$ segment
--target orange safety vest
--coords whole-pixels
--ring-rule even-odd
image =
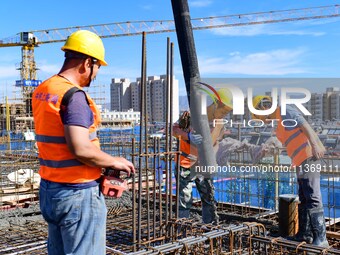
[[[39,151],[40,168],[39,173],[42,178],[50,181],[62,183],[84,183],[96,180],[101,176],[101,168],[97,167],[88,166],[77,160],[68,148],[65,137],[63,124],[59,112],[62,99],[65,93],[70,89],[76,85],[57,75],[55,75],[38,86],[35,90],[32,97],[32,104],[34,121],[35,125],[36,139]],[[94,122],[89,129],[89,138],[99,149],[99,140],[96,134],[96,128],[100,122],[100,113],[92,99],[86,93],[89,104],[94,116]]]
[[[313,157],[311,146],[307,137],[299,127],[285,127],[281,124],[283,119],[280,114],[280,110],[277,110],[276,118],[279,120],[278,125],[276,132],[277,137],[279,140],[286,148],[288,156],[291,158],[292,164],[294,166],[299,166],[307,159]]]
[[[195,164],[197,160],[197,154],[198,156],[197,148],[193,145],[190,144],[189,141],[185,140],[181,140],[180,143],[180,152],[181,150],[180,159],[180,165],[184,168],[189,168]]]

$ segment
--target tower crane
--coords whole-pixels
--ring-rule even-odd
[[[0,40],[0,47],[8,47],[21,46],[22,56],[20,67],[20,80],[16,80],[16,86],[21,87],[25,99],[33,92],[34,88],[42,82],[37,80],[36,65],[34,58],[34,48],[42,44],[61,42],[66,41],[67,37],[76,30],[85,29],[96,33],[102,38],[118,37],[123,36],[132,36],[141,35],[144,31],[149,34],[171,32],[175,32],[175,25],[173,20],[153,20],[149,21],[132,21],[101,24],[82,26],[77,26],[62,28],[57,28],[38,30],[34,30],[26,32],[21,32],[11,37]],[[195,18],[191,20],[193,29],[198,30],[240,26],[286,22],[315,19],[332,18],[340,16],[340,5],[326,6],[284,10],[220,16]]]

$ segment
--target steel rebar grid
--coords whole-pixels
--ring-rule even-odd
[[[40,255],[46,253],[47,235],[47,224],[42,221],[40,222],[34,222],[24,225],[25,226],[14,225],[7,229],[2,229],[1,232],[0,254],[8,255],[13,254],[35,254]]]
[[[149,246],[142,250],[131,254],[135,255],[140,254],[195,254],[238,254],[247,248],[240,240],[242,236],[248,233],[256,233],[261,235],[265,235],[265,229],[261,224],[255,223],[250,223],[240,226],[218,227],[210,225],[199,224],[184,220],[179,220],[170,222],[173,226],[175,232],[179,232],[179,228],[186,228],[186,236],[158,246]]]
[[[147,242],[147,218],[146,216],[147,210],[143,210],[142,227],[143,230],[142,235],[144,237],[140,246],[139,252],[152,250],[154,252],[159,250],[163,251],[167,250],[167,254],[178,254],[176,252],[180,250],[183,254],[206,254],[207,249],[209,250],[213,249],[213,254],[293,254],[293,251],[310,251],[316,254],[321,254],[322,249],[314,246],[307,246],[302,243],[292,242],[282,238],[264,237],[265,231],[261,223],[246,223],[238,225],[232,225],[228,226],[223,224],[219,226],[205,225],[196,221],[182,219],[169,221],[170,225],[164,227],[164,235]],[[7,230],[1,231],[0,238],[4,242],[0,248],[1,254],[46,254],[46,247],[47,227],[44,221],[26,224],[22,226],[13,226]],[[123,206],[115,206],[108,209],[107,234],[107,238],[108,254],[129,254],[137,251],[133,251],[132,230],[133,225],[131,224],[132,214],[131,210],[127,209]],[[340,250],[330,249],[327,254],[339,254]],[[335,247],[339,247],[339,240],[335,242],[329,242]],[[171,236],[167,233],[175,233]],[[224,231],[229,231],[227,235]],[[206,240],[207,236],[211,240]],[[160,253],[150,253],[153,254],[162,254]],[[208,243],[212,240],[212,244]]]
[[[153,184],[149,186],[150,191],[148,196],[146,196],[145,186],[141,185],[143,189],[142,192],[143,197],[142,202],[146,197],[150,197],[150,201],[153,206],[154,207],[150,206],[149,214],[155,216],[151,218],[156,217],[156,222],[151,223],[152,229],[150,227],[150,233],[151,237],[149,241],[144,237],[147,236],[147,232],[143,231],[141,243],[141,248],[148,244],[152,244],[156,245],[165,244],[169,241],[165,237],[169,232],[168,231],[169,227],[164,225],[164,217],[159,217],[157,210],[159,210],[159,212],[165,208],[159,205],[163,205],[164,200],[161,199],[167,194],[161,195],[162,188],[161,178],[157,182],[157,187]],[[114,221],[119,223],[115,229],[115,231],[108,232],[108,240],[113,236],[117,235],[117,231],[122,233],[118,235],[124,239],[128,240],[128,244],[120,246],[122,240],[116,240],[117,248],[116,250],[120,250],[132,251],[131,248],[133,246],[128,245],[131,241],[131,234],[127,234],[135,224],[131,224],[132,220],[130,221],[124,221],[126,211],[119,207],[111,208],[110,213],[117,216],[108,221],[111,226]],[[161,145],[160,141],[161,140],[157,139],[152,142],[155,143],[156,141],[156,149],[151,152],[138,154],[137,151],[135,154],[133,149],[132,152],[132,158],[138,158],[138,156],[146,158],[147,157],[152,160],[160,161],[162,156],[163,158],[166,153],[160,150]],[[249,205],[245,205],[246,209],[241,209],[242,206],[234,204],[233,207],[235,208],[239,208],[238,215],[246,212],[250,212],[250,216],[259,212],[265,214],[271,212],[257,208],[253,208]],[[33,242],[31,249],[28,254],[43,254],[44,249],[41,247],[39,247],[39,243]],[[143,222],[142,220],[141,228],[147,230],[147,217],[143,216],[146,212],[143,208],[142,215]],[[154,162],[151,162],[154,164],[149,164],[149,166],[153,166],[153,169],[149,169],[148,173],[156,173],[158,169],[156,169]],[[291,246],[287,248],[287,244],[278,244],[282,249],[291,249]],[[145,183],[146,178],[145,176],[146,172],[143,167],[142,172],[142,179]],[[329,182],[326,187],[332,187],[333,180],[330,175]],[[259,250],[263,251],[263,245],[265,244],[261,243],[262,246],[253,250],[253,252],[257,252]],[[149,181],[155,182],[155,177],[151,175]],[[335,224],[332,230],[337,231],[340,229]],[[11,252],[16,252],[21,249],[14,249],[14,248],[8,251]],[[169,154],[173,155],[180,152],[171,151]],[[338,241],[334,241],[335,247],[339,247]],[[170,235],[171,238],[179,238],[181,235],[174,236]],[[192,222],[191,225],[194,226],[199,226]],[[172,233],[177,234],[176,230],[169,233]],[[155,199],[156,196],[156,203],[152,204]],[[130,228],[124,226],[126,225],[130,225]],[[7,242],[12,243],[9,238]],[[334,185],[332,189],[337,189]],[[156,207],[156,212],[152,209]],[[113,249],[111,246],[107,249]],[[130,146],[130,144],[126,144],[124,145]],[[159,164],[156,164],[157,168],[158,168]],[[160,234],[161,230],[164,234]],[[220,206],[219,209],[224,208]],[[288,244],[294,246],[295,248],[294,244]],[[133,198],[132,201],[136,201]],[[228,206],[227,204],[222,206]],[[133,245],[136,242],[132,242]],[[259,251],[257,254],[261,254]],[[192,232],[194,236],[196,235]],[[119,216],[122,215],[122,218]]]
[[[180,238],[172,240],[160,245],[153,246],[157,242],[147,242],[143,244],[143,248],[136,252],[128,253],[127,251],[119,253],[111,253],[115,254],[144,255],[173,254],[191,254],[195,255],[206,254],[222,255],[237,254],[304,254],[307,252],[310,254],[333,254],[340,255],[340,250],[332,248],[326,249],[312,245],[308,245],[304,243],[300,243],[281,238],[276,238],[265,236],[266,231],[262,224],[254,223],[246,223],[239,225],[232,225],[228,227],[224,226],[215,226],[199,224],[186,220],[169,221],[175,232],[183,232],[183,228],[185,228],[186,235]]]
[[[279,254],[277,255],[286,254],[306,254],[306,252],[309,254],[333,254],[340,255],[340,249],[335,249],[331,247],[329,248],[325,248],[305,243],[305,242],[300,243],[298,242],[292,241],[279,237],[280,238],[267,237],[253,236],[249,236],[249,251],[252,254]]]
[[[168,221],[173,218],[173,207],[178,208],[178,203],[173,204],[172,185],[172,158],[177,152],[172,152],[172,117],[168,115],[172,113],[170,102],[172,100],[173,66],[172,62],[173,54],[172,46],[168,37],[167,44],[167,65],[165,105],[166,103],[165,147],[162,152],[159,138],[153,141],[153,146],[149,146],[149,135],[147,131],[148,123],[149,122],[147,104],[149,86],[146,82],[146,38],[143,32],[142,45],[141,99],[140,139],[139,151],[133,155],[133,159],[138,159],[138,176],[137,185],[134,181],[133,185],[138,187],[137,193],[133,192],[138,200],[132,213],[132,218],[137,219],[137,223],[133,233],[133,239],[137,247],[145,239],[149,241],[159,238],[163,235],[164,227],[168,225]],[[165,169],[160,173],[159,171],[161,159],[165,161]],[[142,223],[142,214],[146,209],[146,227]],[[166,201],[163,206],[163,199]],[[165,190],[162,189],[165,185]],[[159,212],[156,211],[159,207]],[[175,213],[178,211],[175,208]],[[146,230],[146,237],[144,236]]]
[[[239,172],[223,173],[217,176],[214,184],[216,188],[217,200],[222,207],[218,210],[224,210],[242,215],[261,217],[277,211],[276,206],[278,199],[278,195],[283,194],[297,194],[297,189],[296,176],[295,172],[277,174],[268,172]],[[320,169],[323,182],[320,187],[329,191],[323,200],[326,211],[324,215],[330,219],[332,227],[331,231],[337,231],[340,229],[334,229],[336,225],[334,223],[338,221],[336,210],[340,209],[336,196],[340,191],[340,187],[337,181],[340,175],[340,171],[335,168],[339,166],[340,158],[326,158],[322,164],[324,167]],[[243,149],[227,154],[226,157],[227,165],[237,168],[241,167],[256,167],[251,163],[250,156],[250,151]],[[274,160],[268,157],[265,162],[259,163],[258,167],[278,166],[289,167],[281,162],[271,163]],[[274,189],[276,193],[267,192]],[[276,189],[279,185],[279,190]],[[319,166],[321,164],[314,164]]]

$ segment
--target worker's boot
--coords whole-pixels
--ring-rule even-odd
[[[202,207],[202,219],[205,224],[209,224],[218,225],[219,223],[219,217],[217,213],[217,208],[213,201],[213,204],[203,204]]]
[[[209,224],[218,225],[219,223],[219,217],[217,213],[217,210],[216,201],[214,197],[215,193],[214,191],[214,187],[211,179],[209,178],[205,178],[201,179],[197,178],[195,181],[196,183],[196,187],[200,193],[202,205],[202,219],[205,224]]]
[[[309,214],[305,206],[300,204],[298,207],[298,211],[299,227],[298,233],[293,237],[287,238],[290,240],[296,241],[299,242],[305,242],[309,244],[311,244],[313,241],[313,235],[310,218]]]
[[[324,211],[322,206],[314,208],[308,209],[309,217],[310,217],[311,225],[313,236],[313,242],[312,244],[323,247],[328,248],[329,244],[326,237],[326,228],[324,215]]]

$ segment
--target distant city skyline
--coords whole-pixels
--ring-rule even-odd
[[[113,78],[111,84],[110,92],[111,102],[110,110],[121,111],[126,111],[130,109],[141,112],[141,79],[140,77],[133,81],[127,78]],[[167,79],[166,75],[161,75],[155,76],[148,76],[146,82],[146,97],[145,99],[147,115],[150,122],[166,122],[167,107],[166,109],[167,101]],[[178,80],[173,76],[173,84],[172,99],[169,103],[172,108],[172,121],[175,122],[179,117],[179,105]],[[169,99],[170,97],[170,90],[169,92]]]
[[[325,88],[321,86],[322,90],[318,89],[319,92],[311,92],[311,98],[305,105],[306,109],[313,115],[310,116],[306,116],[306,120],[313,121],[321,120],[319,121],[334,120],[340,120],[340,86],[336,87],[330,87]],[[232,116],[232,119],[237,120],[250,119],[250,114],[247,105],[247,96],[245,96],[245,103],[244,101],[245,109],[245,114],[242,116],[235,116],[237,115]],[[179,99],[180,111],[188,110],[189,108],[187,96],[180,96]],[[261,93],[261,94],[270,96],[272,91],[266,91]],[[261,88],[265,90],[267,89]]]

